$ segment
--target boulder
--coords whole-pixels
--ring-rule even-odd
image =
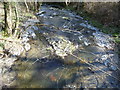
[[[6,50],[11,54],[17,56],[19,56],[24,50],[23,46],[15,42],[6,42],[5,45],[5,50]]]
[[[51,38],[48,40],[51,45],[52,45],[54,50],[55,50],[55,54],[61,57],[64,57],[68,55],[68,53],[71,53],[76,50],[77,47],[65,37],[63,36],[57,36],[52,38]]]

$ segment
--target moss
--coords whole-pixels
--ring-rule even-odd
[[[115,42],[120,44],[120,38],[119,37],[115,37]]]

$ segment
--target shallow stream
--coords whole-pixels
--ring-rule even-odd
[[[20,60],[16,61],[16,63],[14,67],[14,69],[17,73],[16,80],[13,85],[14,87],[25,88],[60,88],[65,87],[69,88],[92,87],[90,88],[99,87],[117,87],[117,79],[115,82],[115,78],[112,77],[103,73],[103,72],[96,68],[92,69],[90,65],[85,63],[86,62],[95,65],[111,75],[113,73],[108,67],[104,65],[104,62],[99,62],[102,56],[102,55],[106,55],[107,51],[109,55],[111,55],[115,53],[111,50],[107,50],[102,47],[99,46],[99,44],[103,45],[101,41],[98,45],[93,38],[93,33],[99,32],[98,31],[98,29],[89,25],[88,26],[88,22],[78,15],[77,15],[73,12],[62,9],[47,6],[43,6],[42,5],[41,10],[38,14],[39,19],[40,17],[40,22],[47,26],[40,27],[38,31],[36,32],[42,33],[46,32],[52,36],[51,32],[57,36],[63,36],[69,38],[70,42],[77,46],[78,44],[78,48],[71,53],[83,59],[83,61],[81,61],[77,58],[76,58],[71,55],[66,56],[63,58],[58,57],[55,53],[50,50],[47,44],[45,39],[40,40],[42,36],[37,35],[37,39],[35,40],[30,41],[31,46],[31,50],[30,50],[26,53],[22,55],[21,54]],[[103,36],[104,38],[104,33]],[[105,81],[108,80],[107,82]]]

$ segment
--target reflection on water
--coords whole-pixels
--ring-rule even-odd
[[[81,76],[79,75],[87,75],[86,71],[87,72],[89,72],[89,71],[84,63],[83,64],[82,66],[75,63],[70,64],[70,61],[75,61],[69,59],[76,59],[71,57],[65,59],[68,63],[63,62],[63,60],[56,58],[49,58],[51,57],[40,59],[40,56],[41,58],[43,53],[45,54],[43,55],[48,55],[48,53],[49,52],[45,51],[41,53],[40,46],[39,47],[40,43],[42,45],[39,40],[37,40],[32,42],[34,42],[34,44],[31,44],[32,46],[31,50],[28,53],[26,57],[27,58],[19,58],[22,60],[16,61],[15,67],[14,65],[14,70],[15,70],[17,74],[16,81],[13,86],[23,88],[51,88],[59,88],[65,86],[67,84],[71,83],[79,77]],[[86,54],[82,53],[79,53],[79,55],[83,57],[84,58]],[[86,59],[88,56],[90,59],[90,55],[87,55]]]
[[[30,64],[33,62],[29,61],[27,63],[23,61],[20,66],[16,67],[15,68],[18,74],[17,76],[16,87],[20,87],[20,88],[24,87],[28,88],[30,87],[35,88],[33,87],[40,88],[54,87],[58,88],[56,87],[62,87],[62,86],[71,82],[74,80],[75,80],[75,78],[80,69],[81,69],[82,71],[83,67],[81,67],[73,65],[74,66],[68,65],[64,65],[60,60],[54,59],[52,59],[46,62],[38,62],[34,64]]]

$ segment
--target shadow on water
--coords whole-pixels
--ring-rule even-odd
[[[30,61],[27,62],[23,61],[22,62],[18,61],[16,62],[16,66],[14,66],[14,69],[17,73],[18,74],[16,80],[17,78],[16,83],[16,85],[14,86],[19,87],[30,87],[35,88],[33,87],[44,88],[58,88],[62,87],[69,82],[72,82],[73,81],[75,77],[75,74],[78,70],[78,66],[77,68],[74,64],[73,66],[69,65],[65,65],[64,63],[57,59],[53,58],[54,59],[49,59],[45,58],[38,61],[39,62],[34,63],[34,60],[36,60],[36,58],[30,58]]]
[[[16,61],[13,71],[14,69],[17,74],[16,81],[13,86],[19,88],[61,88],[65,86],[66,85],[76,82],[77,79],[79,79],[79,83],[80,83],[83,77],[88,77],[95,74],[95,73],[99,74],[103,73],[102,72],[98,70],[93,72],[88,69],[89,66],[85,64],[67,64],[63,63],[60,59],[55,58],[49,59],[50,58],[39,59],[40,60],[36,62],[34,61],[38,59],[37,58],[27,58],[30,60],[28,61],[27,62],[23,60],[25,58],[21,57],[21,61]]]

